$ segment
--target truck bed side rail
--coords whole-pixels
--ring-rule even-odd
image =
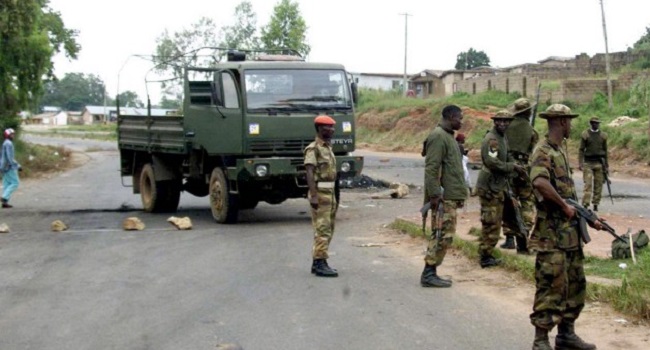
[[[183,117],[175,116],[154,116],[122,115],[118,117],[118,145],[120,149],[126,149],[151,152],[160,152],[176,154],[184,154],[188,152],[188,144],[185,137],[183,125]]]

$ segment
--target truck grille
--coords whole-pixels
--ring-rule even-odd
[[[249,147],[251,152],[262,153],[299,153],[303,152],[304,148],[314,140],[296,139],[286,139],[284,140],[254,140],[250,141]]]

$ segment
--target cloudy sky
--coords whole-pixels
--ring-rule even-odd
[[[492,66],[503,67],[524,63],[536,62],[549,56],[574,56],[581,53],[593,54],[605,51],[602,26],[600,0],[398,0],[298,0],[300,10],[308,26],[307,39],[312,48],[308,61],[343,63],[350,72],[404,73],[405,22],[403,13],[408,13],[407,72],[411,74],[427,69],[453,69],[457,54],[471,47],[486,52],[490,58]],[[166,29],[173,32],[186,28],[203,16],[212,18],[220,25],[232,25],[234,9],[241,0],[187,0],[176,2],[153,0],[120,0],[102,1],[50,0],[50,6],[61,13],[67,27],[79,30],[78,40],[82,47],[78,60],[70,62],[63,56],[55,58],[55,72],[60,78],[68,71],[99,75],[106,83],[110,95],[114,96],[118,88],[118,72],[120,91],[133,90],[145,99],[144,81],[148,67],[145,61],[128,58],[134,54],[150,54],[154,52],[157,38]],[[650,0],[604,0],[610,52],[622,51],[633,45],[650,25]],[[251,0],[260,27],[267,23],[278,0]],[[157,102],[157,88],[149,86],[153,104]]]

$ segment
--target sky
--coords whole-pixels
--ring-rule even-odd
[[[457,54],[470,48],[487,53],[493,67],[505,67],[526,63],[534,63],[550,56],[572,57],[581,53],[592,55],[605,52],[600,0],[374,0],[293,0],[298,3],[300,11],[308,27],[306,38],[312,49],[306,61],[340,63],[350,72],[403,74],[405,63],[405,17],[407,17],[406,70],[409,75],[426,69],[443,70],[454,69]],[[136,91],[144,101],[148,91],[153,105],[159,101],[160,95],[156,84],[145,87],[145,77],[152,79],[148,62],[131,56],[138,54],[150,55],[155,51],[156,40],[166,29],[171,33],[187,28],[204,16],[212,18],[219,26],[233,25],[234,9],[241,0],[186,0],[179,2],[152,0],[120,0],[102,1],[50,0],[50,7],[61,14],[67,28],[79,30],[78,41],[82,47],[77,60],[70,61],[63,55],[55,56],[55,74],[59,77],[75,72],[98,75],[106,83],[109,96],[128,90]],[[604,4],[609,52],[623,51],[632,46],[650,27],[650,0],[602,0]],[[278,0],[251,0],[259,28],[267,23]]]

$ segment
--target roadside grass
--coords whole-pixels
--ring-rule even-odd
[[[71,151],[61,146],[57,147],[53,146],[47,146],[27,143],[17,139],[15,143],[16,155],[16,159],[21,165],[23,170],[20,175],[21,178],[28,178],[37,176],[41,174],[55,170],[62,170],[66,168],[70,159]]]
[[[105,141],[117,141],[117,132],[114,125],[107,129],[105,126],[67,126],[69,127],[43,130],[25,130],[23,132],[41,135],[45,135],[55,137],[64,137]]]
[[[646,248],[637,254],[637,265],[632,264],[631,259],[620,260],[604,259],[590,256],[585,258],[585,275],[623,281],[620,286],[595,283],[587,283],[587,299],[591,301],[597,301],[609,304],[616,310],[634,318],[650,320],[650,248]],[[503,254],[497,248],[494,255],[502,260],[501,268],[518,273],[523,279],[531,283],[535,284],[535,264],[534,257],[508,254]],[[478,249],[478,242],[462,239],[456,236],[451,247],[461,252],[469,259],[477,262],[479,258]],[[414,237],[424,237],[421,226],[406,220],[398,218],[388,226],[392,229]],[[476,236],[481,230],[474,227],[470,229],[470,235]],[[627,263],[627,268],[623,269],[618,266],[622,263]]]
[[[601,121],[601,129],[609,135],[608,144],[610,151],[619,150],[634,161],[650,164],[650,142],[647,136],[648,124],[648,112],[645,107],[634,106],[630,104],[630,92],[624,91],[615,93],[613,97],[613,110],[609,110],[607,96],[597,92],[589,103],[580,104],[570,100],[560,101],[581,116],[572,120],[572,129],[568,145],[570,154],[577,154],[581,133],[590,127],[589,122],[590,117],[598,117]],[[378,114],[377,118],[389,118],[388,123],[405,117],[412,108],[423,107],[430,109],[431,126],[439,122],[441,110],[445,105],[453,104],[481,111],[489,112],[506,107],[521,96],[517,93],[509,94],[494,90],[474,95],[460,92],[448,97],[423,99],[415,98],[406,98],[395,92],[386,92],[362,89],[359,94],[358,115],[368,112]],[[386,146],[396,149],[413,149],[424,140],[431,130],[420,130],[416,132],[392,129],[383,132],[369,131],[363,125],[357,124],[358,140],[363,143]],[[466,148],[471,149],[479,148],[482,138],[491,125],[489,120],[478,119],[471,121],[466,118],[463,123],[468,123],[470,129],[466,134]],[[607,125],[618,116],[628,116],[636,120],[616,128]],[[547,123],[537,116],[535,127],[541,139],[547,132]],[[542,84],[545,90],[557,89],[559,82],[549,81]],[[550,105],[550,101],[541,100],[538,106],[538,113],[543,111]]]

